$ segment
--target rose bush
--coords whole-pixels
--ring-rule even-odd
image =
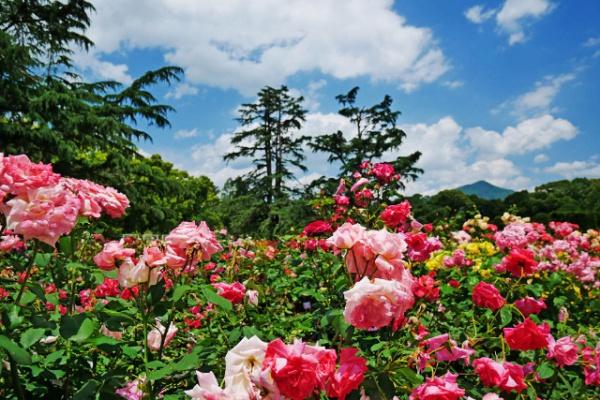
[[[365,163],[351,179],[343,180],[334,195],[314,202],[323,215],[298,234],[273,241],[233,237],[202,222],[183,221],[170,232],[135,234],[113,237],[102,229],[102,218],[118,218],[127,211],[128,199],[113,189],[57,175],[49,165],[31,163],[26,156],[0,156],[0,205],[2,232],[0,244],[0,398],[153,399],[303,399],[307,398],[372,399],[591,399],[600,397],[600,237],[597,230],[582,232],[572,223],[554,222],[546,226],[507,214],[504,227],[496,227],[479,215],[458,226],[432,226],[415,220],[409,203],[396,196],[399,178],[391,165]]]

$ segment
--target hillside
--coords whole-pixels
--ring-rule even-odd
[[[456,189],[468,195],[477,195],[478,197],[490,200],[495,199],[503,199],[509,195],[513,193],[513,191],[509,189],[502,188],[494,185],[486,181],[477,181],[477,182],[459,187]]]

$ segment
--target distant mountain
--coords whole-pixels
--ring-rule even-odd
[[[507,196],[514,192],[511,190],[495,186],[486,181],[477,181],[477,182],[459,187],[456,189],[468,195],[477,195],[478,197],[490,200],[493,199],[503,199]]]

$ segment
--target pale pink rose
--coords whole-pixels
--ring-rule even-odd
[[[129,382],[123,387],[116,390],[115,393],[120,396],[128,400],[142,400],[144,394],[141,388],[144,382],[140,379],[136,379]]]
[[[39,164],[32,163],[26,155],[6,156],[5,158],[0,152],[0,191],[19,196],[25,196],[31,191],[43,187],[57,185],[60,179],[60,175],[53,172],[50,164],[37,163]]]
[[[459,230],[461,231],[456,231],[451,233],[452,239],[455,241],[459,244],[466,244],[470,242],[472,238],[471,239],[471,235],[463,230]]]
[[[112,331],[107,328],[106,325],[103,324],[100,329],[100,332],[104,335],[110,337],[111,337],[117,340],[121,340],[122,338],[122,332],[116,331]]]
[[[143,255],[144,260],[146,264],[150,267],[154,267],[167,264],[167,257],[161,249],[155,245],[144,248]]]
[[[499,394],[493,393],[486,393],[482,398],[482,400],[503,400],[503,398],[498,395]]]
[[[103,186],[87,180],[76,179],[72,178],[62,178],[61,181],[67,188],[77,195],[81,202],[80,215],[96,218],[100,218],[102,210],[112,218],[122,217],[129,206],[129,201],[127,197],[113,188]]]
[[[572,339],[571,337],[567,336],[561,338],[555,341],[553,337],[550,336],[548,342],[548,349],[547,358],[555,360],[558,366],[563,367],[572,365],[576,363],[578,359],[579,347]]]
[[[336,191],[333,196],[338,196],[342,195],[345,191],[345,183],[344,179],[340,179],[340,181],[336,190]]]
[[[251,339],[244,338],[226,354],[225,361],[225,391],[231,398],[238,399],[250,399],[255,398],[257,394],[260,394],[260,389],[256,387],[256,383],[260,381],[260,377],[267,344],[254,335]]]
[[[117,260],[123,260],[127,258],[133,257],[135,254],[135,249],[127,248],[124,247],[124,241],[123,240],[119,241],[111,241],[104,244],[103,250],[94,257],[94,261],[96,265],[100,268],[104,270],[111,270],[115,268]]]
[[[197,251],[196,256],[197,260],[209,260],[213,254],[223,249],[216,239],[215,235],[204,221],[197,225],[193,222],[182,222],[179,226],[172,230],[166,238],[167,243],[174,248],[184,249],[187,254],[193,249]]]
[[[254,290],[247,290],[246,293],[246,297],[248,301],[248,303],[254,306],[257,306],[259,301],[259,295],[258,291]]]
[[[401,279],[403,268],[404,270],[403,255],[407,248],[407,245],[402,234],[391,233],[384,229],[377,231],[367,231],[364,242],[377,257],[375,263],[377,270],[374,277],[385,279]]]
[[[69,191],[59,184],[51,187],[45,187],[29,191],[26,196],[13,198],[5,204],[2,211],[6,214],[7,229],[12,229],[15,233],[23,235],[24,240],[37,239],[53,247],[60,236],[70,233],[76,223],[80,204],[79,200]]]
[[[173,247],[167,244],[165,256],[166,265],[170,268],[175,269],[179,269],[185,266],[187,259],[186,250],[182,248]]]
[[[185,391],[185,394],[193,400],[234,400],[226,394],[224,390],[219,386],[216,378],[213,372],[205,373],[197,371],[196,374],[198,382],[192,389]]]
[[[350,192],[355,192],[365,185],[369,183],[369,180],[366,178],[361,178],[355,182],[352,186],[350,190],[352,191]]]
[[[118,277],[119,283],[121,287],[126,288],[131,288],[137,286],[138,284],[148,282],[149,278],[149,267],[141,259],[136,265],[131,258],[126,258],[121,264],[119,268]]]
[[[162,336],[165,335],[166,330],[166,336],[163,347],[166,348],[175,336],[178,330],[178,329],[172,322],[167,331],[161,323],[159,319],[155,319],[156,327],[149,332],[147,336],[147,342],[148,348],[152,351],[159,351],[161,346]]]
[[[344,314],[346,321],[358,329],[378,329],[382,327],[390,325],[393,321],[403,318],[404,312],[414,305],[414,298],[411,290],[400,282],[393,280],[386,280],[377,278],[372,281],[365,277],[354,285],[350,290],[344,292],[346,303]]]
[[[329,243],[339,249],[349,249],[354,246],[357,242],[363,238],[365,234],[365,228],[358,224],[345,223],[338,228],[328,240]]]

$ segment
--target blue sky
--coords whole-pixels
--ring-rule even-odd
[[[406,145],[388,157],[416,150],[424,152],[420,165],[426,172],[417,182],[409,185],[408,192],[432,193],[482,179],[513,189],[531,188],[545,181],[583,176],[600,178],[600,3],[592,0],[401,1],[381,0],[291,0],[215,1],[151,0],[142,3],[135,0],[99,0],[88,34],[97,45],[91,53],[77,52],[75,62],[86,76],[93,79],[115,79],[126,83],[148,69],[177,64],[186,70],[183,81],[174,87],[158,87],[155,91],[160,101],[173,105],[178,111],[171,115],[172,130],[151,130],[155,142],[139,143],[145,153],[156,153],[193,174],[210,176],[220,186],[226,179],[247,172],[251,167],[245,159],[227,165],[220,159],[231,147],[228,140],[237,126],[234,118],[237,105],[251,101],[261,86],[285,84],[304,97],[309,111],[304,133],[332,132],[340,128],[351,135],[347,122],[338,115],[334,96],[360,85],[359,102],[369,106],[389,93],[402,114],[398,122],[408,134]],[[302,184],[318,176],[335,174],[336,166],[326,164],[324,155],[307,153],[310,172],[297,176]]]

